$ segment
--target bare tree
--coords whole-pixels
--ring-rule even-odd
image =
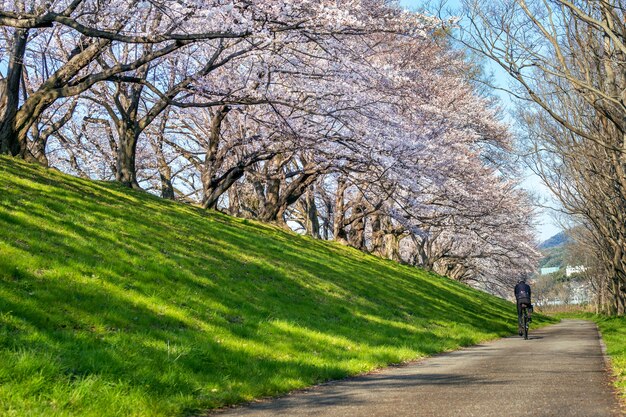
[[[465,5],[471,29],[465,32],[464,42],[500,65],[517,83],[513,92],[521,99],[535,104],[534,108],[526,105],[520,112],[520,119],[527,130],[534,169],[557,197],[564,212],[588,230],[596,252],[605,264],[608,290],[612,299],[604,305],[609,313],[623,314],[626,310],[626,176],[626,49],[624,42],[626,24],[623,5],[618,1],[579,2],[566,0],[544,1],[515,0],[491,2],[469,1]]]

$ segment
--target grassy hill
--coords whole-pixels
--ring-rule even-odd
[[[383,260],[336,244],[313,240],[265,224],[233,218],[121,188],[115,184],[82,180],[0,156],[0,416],[180,416],[200,414],[205,410],[286,391],[514,333],[516,312],[512,304],[427,272]]]

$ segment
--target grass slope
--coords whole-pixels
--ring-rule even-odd
[[[82,180],[0,156],[0,416],[174,416],[198,414],[205,410],[290,390],[506,335],[515,331],[515,309],[512,304],[435,275],[387,261],[335,244],[313,240],[267,225],[213,213],[121,188],[115,184]]]

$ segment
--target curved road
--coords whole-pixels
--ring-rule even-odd
[[[390,416],[394,417],[415,416],[451,416],[510,417],[521,416],[544,417],[591,417],[620,416],[618,401],[610,386],[596,325],[587,321],[567,320],[558,324],[532,331],[529,340],[512,337],[437,356],[406,366],[389,368],[377,373],[325,384],[280,398],[217,412],[218,416],[260,417],[281,416],[311,416],[328,417],[351,416]]]

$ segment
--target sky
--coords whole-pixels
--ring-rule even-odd
[[[536,233],[537,239],[541,242],[560,232],[561,228],[554,218],[555,210],[545,209],[537,207],[538,217],[538,223],[536,229]],[[553,197],[545,185],[541,182],[540,178],[528,170],[522,186],[535,196],[545,205],[555,205]],[[509,82],[508,75],[494,65],[487,63],[486,70],[493,73],[495,83],[505,88]],[[501,98],[501,104],[510,111],[513,109],[514,104],[511,97],[506,93],[502,91],[496,91],[496,95]],[[412,10],[418,8],[424,4],[424,0],[399,0],[402,6]],[[460,0],[448,0],[446,4],[447,8],[453,9],[459,6]],[[510,117],[507,117],[510,121],[514,120]]]

